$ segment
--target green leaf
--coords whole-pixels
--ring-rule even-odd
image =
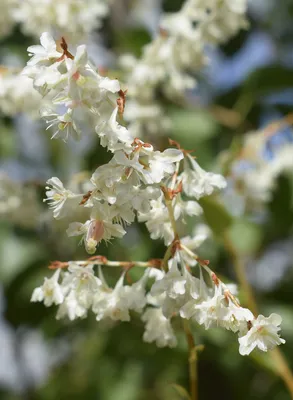
[[[292,88],[293,86],[293,77],[292,70],[279,65],[269,65],[255,70],[251,73],[243,84],[240,97],[235,107],[235,110],[239,111],[241,115],[245,116],[255,103],[263,96],[285,89]]]
[[[254,254],[259,248],[261,244],[263,234],[260,226],[252,222],[248,221],[244,219],[236,219],[233,223],[229,229],[228,234],[229,238],[231,241],[235,250],[239,255],[243,255]]]
[[[275,189],[272,195],[272,198],[268,206],[270,217],[268,225],[266,230],[271,237],[268,237],[269,240],[276,238],[282,237],[289,234],[291,230],[293,223],[293,207],[292,182],[287,175],[281,175],[278,179]]]
[[[180,397],[180,398],[185,399],[191,400],[191,398],[189,394],[186,389],[181,386],[182,385],[176,384],[172,384],[171,386],[177,393]]]
[[[120,53],[132,53],[138,57],[141,55],[141,51],[144,45],[145,45],[151,41],[150,35],[145,29],[141,28],[134,28],[126,30],[124,29],[122,30],[116,31],[114,35],[115,47],[118,47]]]
[[[219,127],[218,123],[212,118],[210,113],[206,111],[202,110],[190,110],[174,108],[172,107],[169,112],[169,116],[171,119],[172,133],[172,137],[178,139],[183,147],[186,146],[186,148],[192,148],[194,143],[196,144],[204,140],[207,140],[214,136],[218,133]]]
[[[220,236],[230,227],[233,222],[233,218],[228,212],[223,205],[215,200],[215,198],[207,197],[198,201],[203,208],[206,221],[214,233],[216,235]]]
[[[293,79],[292,70],[279,65],[273,65],[260,68],[254,71],[250,74],[243,87],[244,91],[251,92],[252,95],[264,95],[272,92],[276,90],[286,89],[293,86]]]

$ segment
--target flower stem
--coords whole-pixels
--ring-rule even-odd
[[[189,372],[190,390],[191,400],[198,400],[198,387],[197,366],[197,358],[196,349],[193,336],[189,325],[189,321],[185,319],[183,319],[183,325],[189,350]]]
[[[170,220],[173,232],[174,232],[174,238],[178,238],[178,235],[176,226],[176,222],[174,214],[173,203],[172,205],[172,200],[166,198],[165,201],[166,201],[166,205],[168,210]]]
[[[186,337],[187,341],[189,350],[189,370],[190,392],[191,400],[198,400],[198,388],[197,365],[197,357],[195,344],[194,340],[189,324],[188,320],[183,319],[183,324],[184,330]],[[166,205],[168,209],[169,216],[174,234],[175,240],[179,238],[176,227],[176,223],[174,213],[174,209],[172,201],[165,196]],[[170,248],[170,245],[166,253],[167,254]],[[164,258],[165,260],[166,254]]]
[[[232,258],[235,271],[238,281],[240,285],[245,293],[247,297],[247,304],[253,313],[256,315],[258,314],[258,308],[254,293],[245,273],[245,266],[243,262],[237,253],[227,233],[224,236],[224,244],[226,249]],[[293,375],[288,363],[286,359],[283,354],[279,348],[275,348],[269,353],[274,362],[276,372],[283,380],[286,385],[288,390],[290,394],[291,399],[293,400]]]

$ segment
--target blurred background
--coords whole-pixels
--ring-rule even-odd
[[[66,261],[87,258],[84,248],[66,236],[66,221],[53,221],[52,214],[43,203],[45,180],[57,175],[63,182],[77,182],[107,160],[108,155],[99,145],[96,135],[85,135],[80,142],[53,141],[38,115],[39,99],[32,86],[18,74],[28,59],[26,47],[39,42],[38,34],[49,28],[40,12],[33,18],[25,6],[34,4],[31,0],[18,1],[20,15],[9,15],[14,1],[4,0],[0,8],[0,214],[0,400],[102,399],[107,400],[174,400],[184,398],[174,383],[188,388],[188,357],[185,336],[175,324],[179,345],[174,349],[161,349],[142,341],[143,325],[139,317],[134,317],[131,323],[96,322],[92,315],[84,320],[70,322],[54,320],[56,309],[30,303],[31,292],[48,274],[47,265],[54,260]],[[210,61],[208,66],[194,72],[198,80],[197,88],[187,93],[184,101],[174,102],[158,93],[158,99],[163,103],[170,121],[165,133],[149,138],[159,148],[166,148],[168,136],[180,142],[184,148],[193,149],[201,166],[207,169],[220,172],[227,177],[228,187],[222,194],[202,202],[205,212],[205,221],[212,233],[199,250],[200,257],[211,260],[211,267],[229,282],[239,282],[243,268],[256,297],[259,312],[265,315],[275,312],[283,316],[282,335],[287,341],[281,350],[293,369],[293,271],[292,267],[293,245],[293,113],[293,2],[289,0],[255,0],[249,2],[248,15],[250,26],[223,46],[205,49]],[[270,356],[256,353],[249,357],[239,356],[237,341],[231,332],[214,329],[207,331],[195,324],[192,328],[196,343],[205,345],[198,362],[199,399],[225,398],[234,399],[289,400],[290,396],[283,382],[277,374]],[[111,75],[124,79],[117,60],[123,53],[131,53],[139,57],[143,48],[156,34],[161,13],[178,11],[183,2],[179,0],[121,0],[110,4],[108,10],[98,9],[91,32],[82,32],[91,57],[99,68],[107,69]],[[161,241],[152,241],[144,225],[133,224],[124,239],[112,245],[99,247],[98,252],[114,260],[145,260],[162,257],[165,248]],[[240,286],[239,297],[245,306],[252,300]],[[56,35],[60,33],[60,25],[51,29]],[[83,3],[92,7],[95,0]]]

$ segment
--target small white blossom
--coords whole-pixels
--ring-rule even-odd
[[[49,206],[53,211],[54,218],[59,219],[63,217],[67,214],[67,210],[70,210],[73,206],[78,204],[82,197],[81,195],[77,195],[73,193],[69,190],[65,189],[62,182],[57,177],[53,177],[47,181],[48,186],[45,188],[47,189],[46,193],[47,199],[43,200],[48,202]]]
[[[41,101],[41,97],[38,92],[34,89],[32,80],[28,77],[18,73],[17,74],[7,68],[1,67],[0,74],[0,108],[3,113],[10,116],[14,116],[18,113],[24,112],[35,118],[38,116],[38,109]]]
[[[136,282],[131,285],[124,286],[124,289],[122,293],[122,299],[124,299],[127,303],[128,308],[135,311],[139,313],[141,313],[147,302],[146,292],[145,287],[147,281],[149,277],[149,270],[146,270],[146,271],[140,280]]]
[[[27,65],[33,66],[39,64],[49,65],[53,63],[62,56],[62,53],[58,52],[56,48],[57,48],[55,41],[49,32],[43,32],[40,38],[41,45],[37,45],[29,46],[27,50],[28,50],[29,55],[33,57],[28,61]]]
[[[45,278],[43,285],[35,289],[33,292],[31,299],[32,302],[44,302],[45,306],[48,307],[54,304],[58,305],[62,303],[64,299],[62,288],[58,282],[61,270],[59,268],[50,279]]]
[[[271,314],[270,317],[264,317],[263,315],[259,315],[257,319],[251,321],[252,326],[245,335],[239,338],[239,342],[240,346],[239,351],[241,355],[249,355],[256,347],[265,352],[272,349],[276,346],[285,343],[284,339],[280,338],[279,332],[282,319],[278,314]]]
[[[54,139],[62,138],[63,141],[66,142],[68,141],[69,137],[73,137],[74,139],[79,140],[81,136],[81,131],[78,126],[77,126],[73,117],[75,111],[69,108],[65,113],[61,115],[55,112],[50,109],[44,107],[41,111],[41,115],[46,121],[50,125],[45,129],[49,129],[56,126],[57,130],[53,134],[51,138]]]
[[[129,148],[134,139],[126,128],[118,124],[117,119],[118,108],[116,107],[113,112],[109,120],[101,122],[96,128],[96,131],[101,141],[101,145],[108,148],[111,151],[117,150],[125,148]]]
[[[180,312],[181,317],[189,319],[192,318],[196,320],[200,325],[204,325],[206,329],[208,329],[213,326],[218,326],[220,321],[225,315],[228,311],[228,309],[224,304],[225,297],[222,292],[220,285],[219,287],[216,287],[213,297],[204,299],[201,295],[197,300],[191,300],[183,306]]]
[[[59,36],[63,35],[72,41],[80,41],[80,39],[87,39],[88,35],[96,29],[100,28],[103,18],[107,15],[109,8],[107,0],[88,0],[85,8],[83,0],[26,0],[16,3],[18,6],[13,9],[13,15],[16,22],[20,24],[21,31],[27,35],[39,36],[42,31],[46,30]]]
[[[189,154],[187,157],[189,163],[185,160],[185,166],[184,171],[181,176],[183,185],[183,190],[188,196],[200,199],[201,197],[211,195],[215,189],[222,189],[226,187],[226,181],[222,175],[212,173],[204,171],[192,157]]]
[[[173,259],[169,260],[169,271],[165,274],[161,280],[157,280],[153,285],[150,293],[153,297],[157,298],[161,296],[162,313],[168,318],[175,312],[179,311],[182,307],[185,304],[192,298],[197,298],[200,288],[200,281],[189,273],[182,262],[182,272],[178,270],[177,257],[176,255]]]
[[[143,340],[148,343],[155,342],[158,347],[175,347],[177,344],[177,340],[171,325],[170,319],[166,318],[163,314],[161,308],[152,308],[148,307],[141,319],[146,323],[145,326],[145,331],[143,335]]]
[[[82,234],[86,249],[89,254],[93,254],[95,251],[98,244],[103,240],[108,241],[115,237],[122,238],[126,232],[120,224],[113,222],[114,218],[117,217],[117,212],[113,212],[110,206],[106,204],[101,204],[95,207],[91,215],[91,219],[87,221],[83,224],[78,222],[74,222],[70,224],[67,230],[68,236],[78,236]]]
[[[163,196],[161,195],[158,199],[150,201],[151,209],[147,212],[143,213],[143,212],[139,213],[138,218],[139,222],[146,222],[146,226],[150,233],[150,237],[155,240],[163,237],[165,245],[169,245],[174,238],[174,234],[170,220],[168,210],[163,201]]]
[[[76,319],[77,318],[83,318],[87,316],[88,309],[79,302],[76,291],[72,289],[67,295],[64,300],[63,303],[59,306],[56,317],[57,320],[67,317],[72,321]]]
[[[68,272],[66,272],[64,278],[62,282],[63,289],[67,292],[74,291],[76,300],[78,301],[79,305],[87,309],[91,307],[94,294],[99,290],[102,285],[102,281],[94,275],[93,265],[81,266],[73,262],[69,263]]]
[[[124,279],[124,273],[122,275],[116,284],[114,289],[110,288],[104,284],[100,291],[99,290],[95,296],[94,295],[92,311],[96,314],[96,319],[99,321],[107,317],[113,320],[128,321],[130,320],[128,299],[125,296],[123,283]]]
[[[169,297],[175,299],[180,295],[185,294],[185,289],[186,279],[181,273],[178,268],[176,259],[169,260],[169,270],[161,280],[157,280],[152,287],[151,294],[155,296],[164,293]]]

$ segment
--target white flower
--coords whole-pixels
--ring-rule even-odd
[[[122,300],[126,301],[128,309],[141,313],[147,302],[146,292],[145,287],[147,280],[149,276],[149,270],[146,270],[144,274],[140,280],[131,285],[124,286],[124,289],[121,294],[122,298]]]
[[[167,175],[171,175],[175,170],[175,163],[183,159],[183,154],[180,150],[174,149],[167,149],[163,152],[155,151],[152,155],[148,161],[152,180],[146,183],[160,183],[163,178]]]
[[[169,270],[161,280],[157,280],[152,287],[151,294],[154,296],[164,293],[169,297],[175,299],[179,296],[185,294],[185,290],[186,278],[182,276],[182,275],[178,268],[176,259],[175,258],[169,261]]]
[[[199,216],[203,214],[203,210],[201,206],[195,201],[183,201],[180,196],[177,196],[176,206],[174,207],[180,207],[180,214],[185,214],[189,216]]]
[[[77,206],[82,197],[81,195],[77,195],[68,190],[64,188],[63,184],[57,177],[53,177],[46,182],[52,187],[47,186],[46,189],[47,189],[46,193],[47,199],[43,200],[48,202],[49,206],[53,211],[54,218],[59,219],[63,217],[67,214],[67,211],[70,211],[72,207]]]
[[[184,171],[181,176],[183,185],[183,191],[189,196],[194,198],[199,199],[204,196],[211,195],[215,189],[215,188],[222,189],[226,187],[226,181],[222,175],[212,173],[204,171],[192,157],[189,155],[187,156],[190,166],[186,160],[184,163],[185,167]]]
[[[51,138],[54,139],[62,138],[63,142],[67,142],[69,137],[72,137],[77,140],[81,138],[81,131],[76,124],[73,117],[75,111],[69,108],[68,108],[65,113],[61,115],[55,112],[50,109],[44,107],[41,111],[41,116],[46,119],[46,122],[49,123],[48,127],[45,129],[48,129],[52,127],[57,126],[57,130],[53,134]]]
[[[120,224],[113,222],[116,216],[117,219],[117,212],[107,204],[101,204],[97,203],[93,209],[90,220],[83,224],[78,222],[74,222],[70,224],[67,230],[68,236],[76,236],[83,235],[83,240],[85,244],[86,249],[89,254],[93,254],[95,251],[98,244],[103,240],[108,241],[115,237],[122,238],[126,232]]]
[[[155,240],[163,237],[165,245],[169,245],[174,238],[174,234],[170,220],[168,210],[163,201],[163,196],[161,195],[158,199],[150,201],[151,209],[147,212],[143,213],[139,213],[138,218],[139,222],[146,222],[147,228],[151,234],[150,237]]]
[[[21,74],[33,79],[33,86],[42,96],[46,96],[49,92],[61,82],[63,78],[58,68],[60,63],[56,63],[47,67],[47,66],[28,65],[22,70]]]
[[[107,317],[113,320],[128,321],[130,320],[128,299],[125,296],[123,283],[124,279],[124,273],[122,275],[116,284],[114,290],[108,287],[105,282],[103,287],[97,293],[94,297],[92,310],[96,315],[96,319],[99,321]]]
[[[204,325],[206,329],[208,329],[213,326],[218,326],[220,321],[222,320],[225,315],[228,311],[228,309],[224,304],[225,297],[222,292],[221,285],[215,288],[215,292],[213,297],[206,299],[202,299],[202,295],[196,300],[191,300],[183,306],[180,312],[181,317],[189,319],[192,318],[196,320],[200,325]]]
[[[152,308],[148,307],[141,319],[146,323],[145,327],[145,331],[143,336],[143,340],[148,343],[155,342],[158,347],[175,347],[177,344],[177,340],[171,325],[170,319],[166,318],[163,314],[161,308]]]
[[[76,53],[73,59],[69,58],[66,58],[65,60],[67,71],[68,71],[66,75],[69,79],[73,79],[74,81],[78,81],[79,77],[79,74],[85,72],[86,66],[88,62],[88,58],[86,46],[85,45],[81,45],[76,48]]]
[[[252,313],[249,309],[238,306],[237,306],[229,299],[226,312],[223,313],[222,317],[219,321],[219,325],[223,327],[228,330],[235,332],[241,331],[247,326],[247,322],[253,320],[254,318],[253,314]]]
[[[164,177],[173,173],[175,169],[175,163],[179,161],[183,158],[182,152],[176,149],[167,149],[163,152],[153,151],[152,146],[140,141],[136,149],[128,156],[122,151],[116,151],[114,158],[117,164],[123,165],[128,169],[135,170],[145,184],[149,184],[160,183]]]
[[[33,292],[31,299],[32,302],[44,302],[45,306],[48,307],[54,304],[58,305],[62,303],[64,299],[64,294],[63,296],[62,288],[58,282],[61,270],[59,268],[50,279],[45,278],[43,285],[35,289]]]
[[[44,29],[57,34],[59,38],[62,35],[70,39],[70,42],[75,41],[86,40],[88,35],[96,29],[100,27],[103,19],[107,13],[109,8],[107,0],[87,0],[85,8],[83,0],[31,0],[16,2],[17,7],[14,8],[14,19],[18,22],[23,33],[30,36],[39,36]]]
[[[88,308],[82,305],[78,300],[76,291],[73,288],[67,295],[57,311],[56,319],[58,319],[58,320],[67,316],[71,321],[75,320],[77,318],[82,318],[87,316],[87,314]]]
[[[111,79],[107,77],[103,77],[99,76],[99,88],[103,91],[105,92],[118,93],[120,89],[120,84],[118,80],[116,79]]]
[[[25,75],[12,73],[9,69],[5,70],[3,66],[3,69],[0,74],[0,108],[3,113],[10,116],[14,116],[15,114],[24,112],[35,118],[38,117],[38,109],[40,104],[41,98],[38,92],[34,89],[33,84],[31,79]]]
[[[113,204],[116,202],[118,194],[117,191],[117,184],[121,182],[124,183],[123,179],[124,171],[124,167],[116,164],[116,163],[113,159],[107,164],[102,165],[96,169],[91,178],[91,182],[95,187],[95,191],[92,196],[98,199],[105,199],[109,204]],[[127,184],[127,190],[130,190],[131,186],[131,181],[129,186]]]
[[[147,186],[144,190],[143,188],[138,186],[134,186],[130,192],[130,200],[134,209],[142,213],[148,213],[150,210],[151,204],[150,206],[151,200],[155,200],[159,198],[161,193],[160,190],[151,186]]]
[[[79,304],[83,307],[87,309],[91,307],[92,303],[93,297],[102,285],[102,281],[94,275],[93,265],[81,266],[73,262],[69,263],[68,271],[65,275],[62,284],[63,288],[68,292],[73,291],[75,292],[75,297]]]
[[[162,312],[167,318],[181,309],[183,305],[187,303],[192,297],[197,299],[200,288],[200,281],[189,273],[182,262],[182,274],[179,270],[177,264],[177,255],[174,259],[169,260],[169,271],[165,274],[161,280],[158,280],[154,283],[150,292],[151,296],[156,298],[161,297]]]
[[[63,55],[56,50],[56,44],[53,38],[48,32],[43,32],[40,38],[41,45],[28,46],[28,51],[29,55],[33,57],[28,61],[27,65],[33,66],[37,64],[42,64],[49,65],[55,61]]]
[[[103,122],[96,127],[96,131],[101,141],[101,145],[108,148],[108,150],[112,151],[125,148],[130,148],[131,144],[134,139],[126,128],[118,124],[117,117],[118,107],[116,107],[113,112],[109,120]]]
[[[251,321],[252,326],[245,335],[239,338],[239,342],[240,346],[239,351],[241,355],[248,355],[257,347],[261,350],[265,352],[272,349],[276,346],[285,343],[284,339],[280,338],[279,334],[280,326],[282,319],[278,314],[272,314],[267,318],[262,315],[258,315],[257,319]]]

